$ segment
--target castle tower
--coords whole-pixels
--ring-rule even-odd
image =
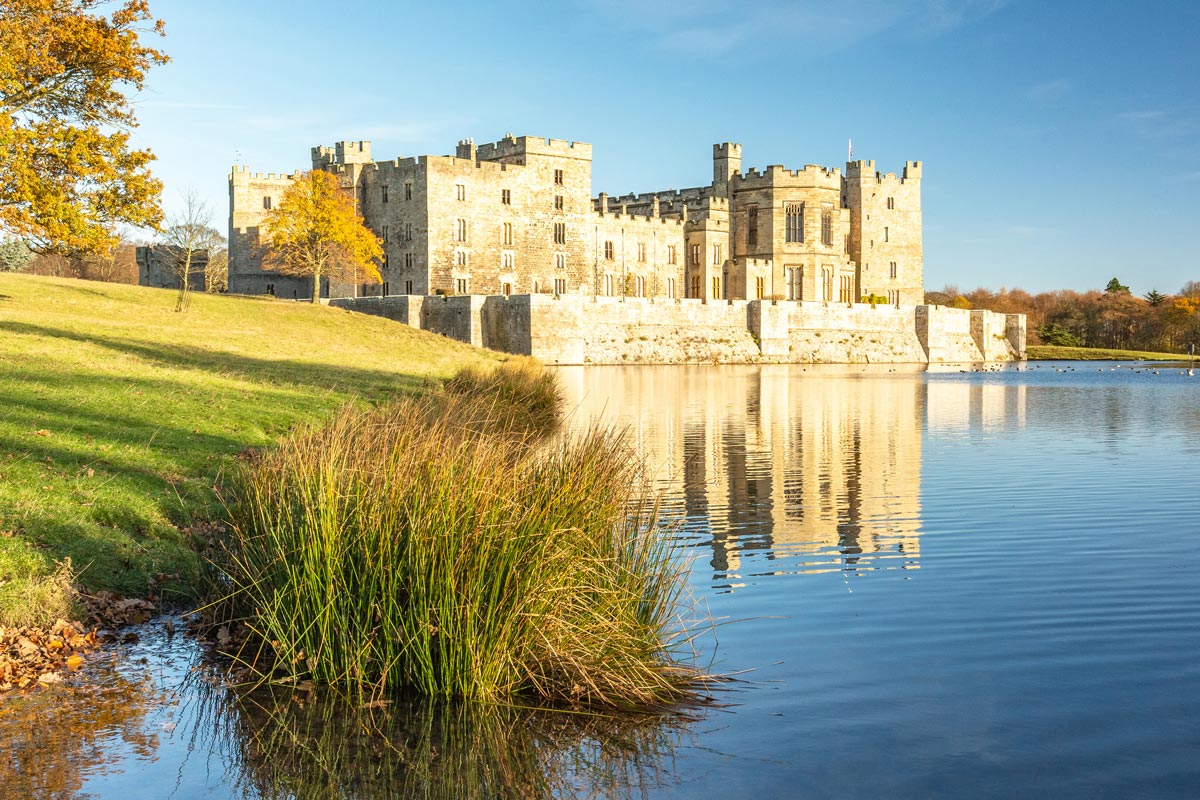
[[[317,146],[311,149],[313,169],[328,169],[336,165],[363,165],[372,163],[371,141],[339,141],[332,147]]]
[[[741,170],[742,150],[742,145],[730,142],[713,144],[713,191],[716,196],[729,197],[729,186],[732,176],[740,174]]]
[[[916,305],[924,303],[921,189],[921,162],[907,161],[901,177],[893,173],[882,174],[876,171],[875,161],[859,161],[847,162],[843,188],[844,201],[850,212],[849,257],[857,266],[859,294],[886,297],[889,302],[905,305]]]

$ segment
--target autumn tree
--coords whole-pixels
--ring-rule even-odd
[[[342,189],[336,175],[315,169],[295,179],[263,221],[264,268],[291,276],[312,278],[312,298],[314,303],[319,301],[320,282],[323,277],[352,282],[380,283],[381,278],[376,262],[384,254],[379,240],[365,225],[355,206],[353,196]]]
[[[162,23],[150,15],[147,0],[0,0],[0,230],[26,240],[35,251],[101,252],[114,243],[113,230],[118,223],[154,227],[161,221],[160,184],[147,169],[154,157],[149,150],[130,148],[130,129],[138,124],[125,91],[142,89],[147,69],[167,61],[165,54],[140,42],[142,33],[162,34]]]

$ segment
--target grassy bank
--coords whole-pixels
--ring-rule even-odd
[[[517,695],[606,706],[646,706],[686,696],[698,673],[672,659],[683,627],[677,617],[682,568],[670,555],[668,534],[641,492],[640,465],[620,434],[596,430],[581,436],[551,437],[561,412],[556,379],[531,361],[514,361],[489,372],[468,370],[439,390],[376,409],[347,408],[326,425],[298,432],[238,470],[229,480],[232,520],[226,567],[233,590],[231,618],[248,621],[252,634],[237,655],[264,676],[341,685],[373,698],[407,688],[426,695],[486,700]]]
[[[85,587],[187,599],[196,593],[200,566],[185,530],[220,513],[212,487],[246,449],[270,446],[296,425],[321,421],[352,400],[382,401],[452,375],[462,367],[491,359],[484,352],[382,320],[324,307],[256,299],[195,295],[188,314],[175,314],[173,292],[101,283],[0,274],[0,624],[38,624],[70,611],[69,596],[56,576],[56,563],[68,557]]]
[[[1187,355],[1165,353],[1076,347],[1050,346],[1028,346],[1026,353],[1028,360],[1106,360],[1129,361],[1145,360],[1150,361],[1187,361]]]

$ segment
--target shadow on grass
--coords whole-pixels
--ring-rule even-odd
[[[104,351],[132,356],[152,366],[136,375],[31,364],[0,377],[0,530],[13,529],[51,560],[69,557],[78,568],[91,564],[82,580],[89,588],[144,594],[147,578],[159,572],[180,573],[183,580],[193,580],[197,561],[178,528],[224,515],[213,488],[239,451],[268,445],[295,425],[316,420],[354,396],[376,402],[429,385],[422,376],[343,366],[274,361],[184,345],[157,344],[10,321],[0,322],[0,335],[43,337],[102,349],[99,354],[81,350],[84,359],[102,360]]]
[[[279,385],[297,385],[329,391],[347,391],[373,401],[384,399],[394,394],[410,392],[427,385],[428,379],[417,375],[290,360],[275,360],[246,356],[182,344],[157,344],[16,322],[0,322],[0,331],[16,334],[63,339],[92,345],[139,358],[153,364],[179,369],[194,369],[222,376],[269,382]]]

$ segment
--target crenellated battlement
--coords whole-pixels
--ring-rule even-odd
[[[739,188],[798,187],[807,187],[830,188],[840,190],[842,176],[840,168],[809,164],[800,169],[790,170],[781,165],[770,165],[760,172],[756,167],[752,167],[745,173],[733,177]]]
[[[372,164],[371,141],[361,140],[359,141],[344,141],[336,142],[332,147],[318,146],[311,148],[311,152],[313,169],[327,169],[335,165],[358,164]]]
[[[588,143],[549,138],[525,136],[515,137],[510,134],[497,142],[479,145],[475,149],[475,156],[481,160],[494,160],[519,156],[545,156],[566,157],[590,161],[592,157],[592,145]]]
[[[594,204],[593,212],[597,219],[607,222],[619,221],[636,224],[657,225],[678,228],[683,228],[685,221],[676,217],[665,217],[634,213],[627,210],[624,212],[611,210],[605,213],[601,213],[598,205]]]
[[[247,185],[251,182],[272,182],[283,183],[292,181],[300,177],[302,171],[296,170],[292,174],[280,173],[250,173],[248,165],[235,165],[229,177],[230,181],[240,185]]]
[[[898,176],[894,173],[881,173],[876,170],[876,164],[874,160],[860,160],[846,163],[846,179],[864,182],[874,180],[877,184],[894,183],[903,183],[909,181],[921,181],[922,161],[906,161],[902,175]]]

